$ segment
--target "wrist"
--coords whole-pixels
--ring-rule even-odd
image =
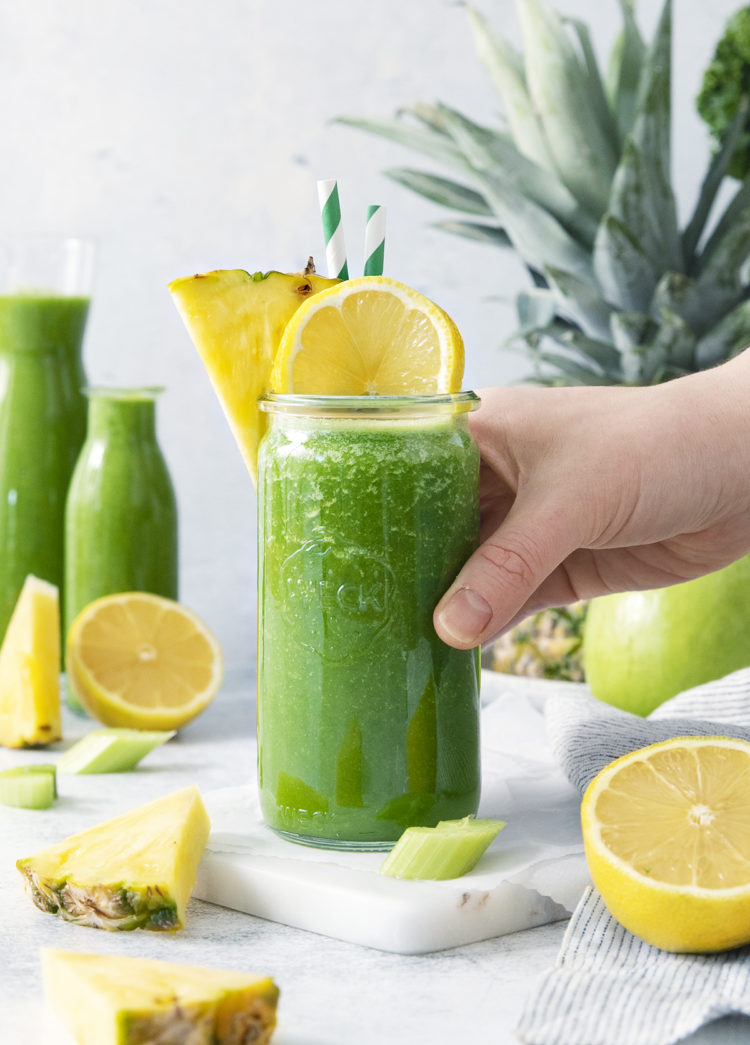
[[[750,509],[750,348],[723,364],[662,386],[673,399],[673,407],[679,418],[679,429],[689,446],[707,490],[712,490],[717,505],[723,505],[728,513]]]

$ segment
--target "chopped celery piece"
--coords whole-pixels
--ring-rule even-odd
[[[0,772],[0,804],[22,808],[35,809],[45,809],[50,807],[57,796],[56,773],[54,764],[34,764],[12,768]]]
[[[123,728],[96,729],[90,732],[61,756],[57,764],[60,773],[75,774],[91,774],[120,772],[132,770],[145,755],[174,736],[174,731],[145,731]]]
[[[473,869],[490,844],[505,825],[504,821],[466,817],[460,820],[442,821],[435,827],[413,827],[406,829],[381,866],[381,873],[395,877],[409,879],[445,880],[460,877]]]

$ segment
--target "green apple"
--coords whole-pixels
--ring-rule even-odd
[[[728,567],[700,578],[666,588],[604,596],[591,601],[584,629],[584,661],[587,680],[594,696],[605,702],[636,714],[647,715],[664,701],[685,689],[720,677],[750,664],[750,556],[746,556]]]

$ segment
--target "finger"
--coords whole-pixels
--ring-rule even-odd
[[[434,625],[439,636],[448,644],[458,648],[467,649],[487,641],[501,631],[528,605],[533,604],[535,593],[554,573],[554,582],[548,585],[547,595],[552,588],[559,603],[575,600],[576,595],[559,566],[577,544],[563,518],[550,511],[549,506],[531,502],[521,505],[517,501],[503,525],[477,549],[464,566],[437,606],[434,615]]]

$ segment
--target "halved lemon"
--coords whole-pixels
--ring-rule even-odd
[[[604,769],[589,785],[582,802],[582,824],[586,856],[592,877],[612,915],[633,934],[661,949],[679,952],[711,952],[750,944],[750,742],[722,737],[683,737],[660,742],[622,757]]]
[[[439,306],[414,289],[386,277],[372,276],[344,281],[307,299],[292,316],[281,338],[270,377],[271,390],[278,393],[337,395],[390,395],[455,393],[461,390],[464,365],[464,345],[456,325]]]
[[[101,597],[85,607],[72,623],[66,643],[66,667],[69,681],[85,710],[104,725],[149,730],[168,730],[182,727],[206,708],[218,691],[223,675],[221,648],[218,641],[196,614],[173,600],[142,592],[129,592]]]

